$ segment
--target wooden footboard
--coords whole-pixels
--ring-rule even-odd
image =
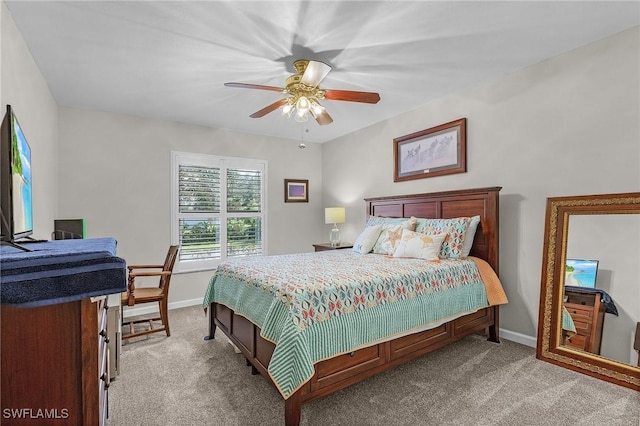
[[[299,425],[302,404],[327,395],[363,380],[376,374],[452,343],[472,333],[487,332],[490,341],[499,342],[498,328],[499,306],[492,306],[459,318],[432,329],[398,338],[331,358],[315,364],[315,375],[285,401],[285,425],[290,426]],[[275,345],[260,336],[260,328],[245,318],[236,314],[229,308],[221,304],[211,303],[209,310],[209,339],[213,339],[218,327],[239,349],[251,366],[253,374],[259,372],[273,384],[267,370]]]

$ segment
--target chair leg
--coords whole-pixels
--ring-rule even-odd
[[[166,298],[160,302],[160,310],[162,321],[164,325],[167,336],[168,337],[170,337],[169,319],[168,316],[168,303]]]

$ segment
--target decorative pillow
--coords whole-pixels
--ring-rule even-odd
[[[411,218],[409,219],[404,219],[400,222],[396,224],[383,225],[380,235],[374,246],[373,251],[374,253],[381,254],[393,255],[399,241],[402,236],[402,231],[406,229],[414,231],[416,223],[416,218]]]
[[[463,247],[465,238],[471,219],[470,217],[459,217],[448,219],[418,219],[417,223],[416,232],[432,235],[435,234],[445,233],[446,237],[441,247],[440,254],[440,258],[458,259],[462,257]]]
[[[369,216],[365,225],[365,227],[376,225],[380,225],[384,226],[401,224],[409,219],[406,218],[395,218],[387,217],[373,216]],[[416,218],[412,218],[408,220],[415,219]]]
[[[354,243],[353,247],[353,251],[363,254],[369,253],[373,248],[382,230],[382,225],[374,225],[370,226],[367,226],[363,231],[357,238]]]
[[[443,233],[441,234],[427,235],[404,229],[401,238],[393,255],[395,257],[407,257],[431,260],[435,260],[439,259],[439,255],[442,243],[447,235]]]
[[[480,222],[480,216],[473,216],[468,227],[463,246],[462,255],[463,259],[464,258],[470,255],[469,254],[473,244],[475,234],[478,226]]]

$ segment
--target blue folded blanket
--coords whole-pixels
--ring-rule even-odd
[[[126,261],[116,256],[116,241],[112,238],[97,238],[92,239],[59,240],[40,243],[31,243],[26,245],[33,252],[26,252],[10,246],[0,246],[0,300],[2,304],[19,305],[25,307],[40,306],[77,300],[126,291]]]

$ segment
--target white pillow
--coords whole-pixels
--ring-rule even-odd
[[[382,230],[382,225],[374,225],[372,226],[367,226],[363,231],[357,238],[353,245],[353,251],[363,254],[369,253],[373,248]]]
[[[428,235],[404,229],[402,232],[402,236],[393,254],[394,257],[407,257],[431,260],[435,260],[439,259],[440,248],[447,234],[444,233]]]
[[[463,258],[467,257],[469,254],[473,244],[474,238],[478,225],[480,222],[480,216],[473,216],[470,223],[466,233],[461,256]]]

